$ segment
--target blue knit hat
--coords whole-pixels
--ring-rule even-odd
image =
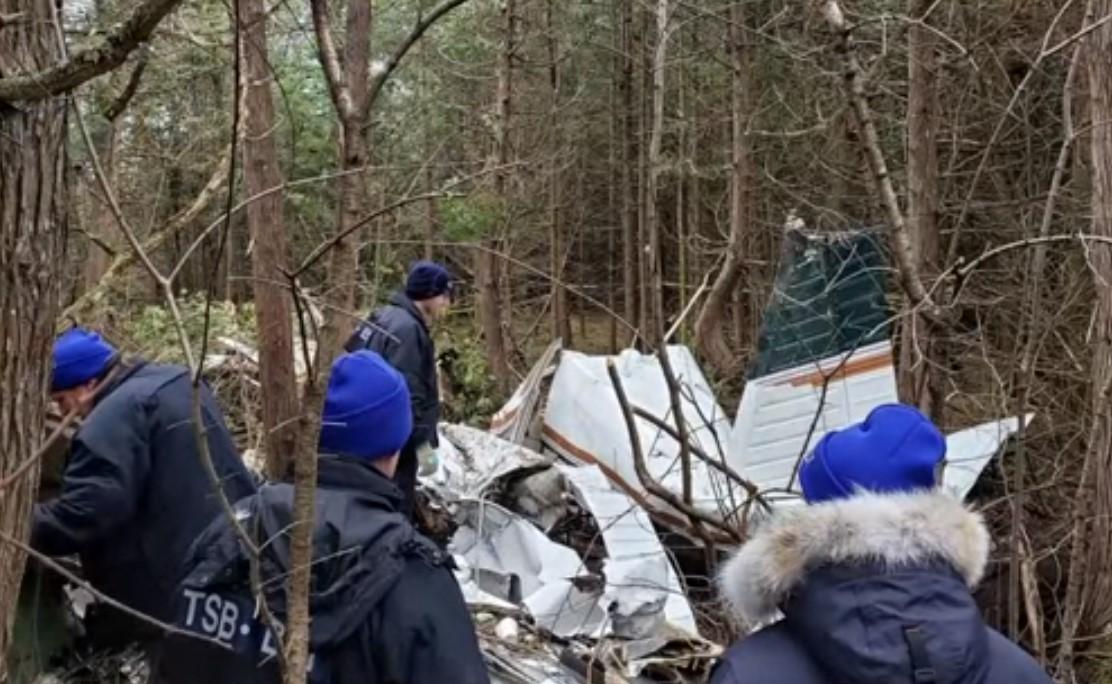
[[[900,404],[887,404],[875,408],[863,422],[825,435],[801,466],[799,476],[805,500],[810,504],[853,496],[858,489],[879,493],[912,491],[933,488],[936,483],[936,466],[945,458],[946,440],[934,423],[915,408]]]
[[[100,377],[110,368],[117,355],[117,350],[96,333],[75,327],[56,337],[53,348],[53,370],[51,391],[56,392],[71,389]]]
[[[322,425],[318,449],[323,453],[351,456],[372,460],[394,456],[408,440],[412,427],[412,421],[409,391],[403,376],[376,353],[367,349],[340,356],[333,365],[322,414]]]
[[[445,294],[452,294],[452,280],[450,272],[440,263],[424,260],[413,263],[407,277],[405,292],[408,297],[415,301],[427,300]]]

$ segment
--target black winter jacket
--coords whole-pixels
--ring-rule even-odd
[[[95,588],[135,609],[162,620],[171,618],[171,596],[190,545],[220,510],[219,500],[202,465],[191,417],[193,390],[190,375],[185,367],[138,362],[123,369],[99,394],[94,407],[74,437],[59,497],[33,507],[32,547],[51,556],[80,554],[83,570]],[[218,405],[207,387],[202,386],[201,405],[206,427],[209,452],[227,498],[233,502],[253,492],[255,487],[235,448]],[[139,638],[143,629],[132,623],[136,633],[128,637]]]
[[[969,590],[983,575],[989,551],[989,537],[980,516],[965,509],[960,502],[940,492],[905,495],[862,495],[846,500],[778,512],[766,530],[759,531],[724,569],[720,583],[741,624],[766,624],[781,610],[785,617],[737,643],[726,653],[712,676],[711,684],[1049,684],[1051,680],[1024,651],[985,625]]]
[[[469,613],[452,571],[451,558],[418,533],[397,510],[402,496],[394,484],[370,465],[355,459],[322,455],[319,465],[310,606],[311,683],[339,684],[490,684]],[[250,587],[250,562],[228,520],[220,518],[198,539],[179,593],[177,624],[190,631],[228,643],[230,652],[191,638],[169,637],[159,657],[160,682],[171,684],[268,684],[281,681],[275,658],[275,641],[256,614]],[[285,578],[290,567],[288,530],[292,519],[293,488],[289,484],[264,485],[258,494],[236,505],[242,525],[258,540],[267,540],[260,565],[267,603],[280,623],[286,619]]]
[[[437,379],[435,346],[424,318],[414,303],[404,293],[396,292],[391,295],[388,304],[372,313],[366,322],[360,324],[345,347],[348,352],[367,349],[377,352],[405,377],[410,392],[413,415],[413,430],[409,443],[410,448],[415,448],[425,442],[438,447],[437,426],[440,413],[439,390]]]

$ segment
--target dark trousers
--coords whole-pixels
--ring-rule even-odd
[[[417,444],[412,439],[402,448],[394,477],[394,481],[401,491],[403,496],[401,511],[410,521],[414,520],[416,500],[416,491],[418,467]]]

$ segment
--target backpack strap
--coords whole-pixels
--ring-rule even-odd
[[[912,683],[917,684],[940,684],[936,670],[933,665],[926,647],[926,637],[920,626],[904,627],[903,632],[908,648],[912,669]]]

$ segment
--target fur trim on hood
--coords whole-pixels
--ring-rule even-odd
[[[853,497],[821,504],[779,510],[728,562],[719,576],[720,589],[741,625],[751,627],[774,618],[783,599],[804,580],[807,571],[820,565],[856,561],[881,561],[892,566],[909,565],[931,560],[942,560],[951,564],[972,588],[984,576],[991,540],[981,515],[965,507],[960,501],[941,491],[894,494],[861,493]]]

